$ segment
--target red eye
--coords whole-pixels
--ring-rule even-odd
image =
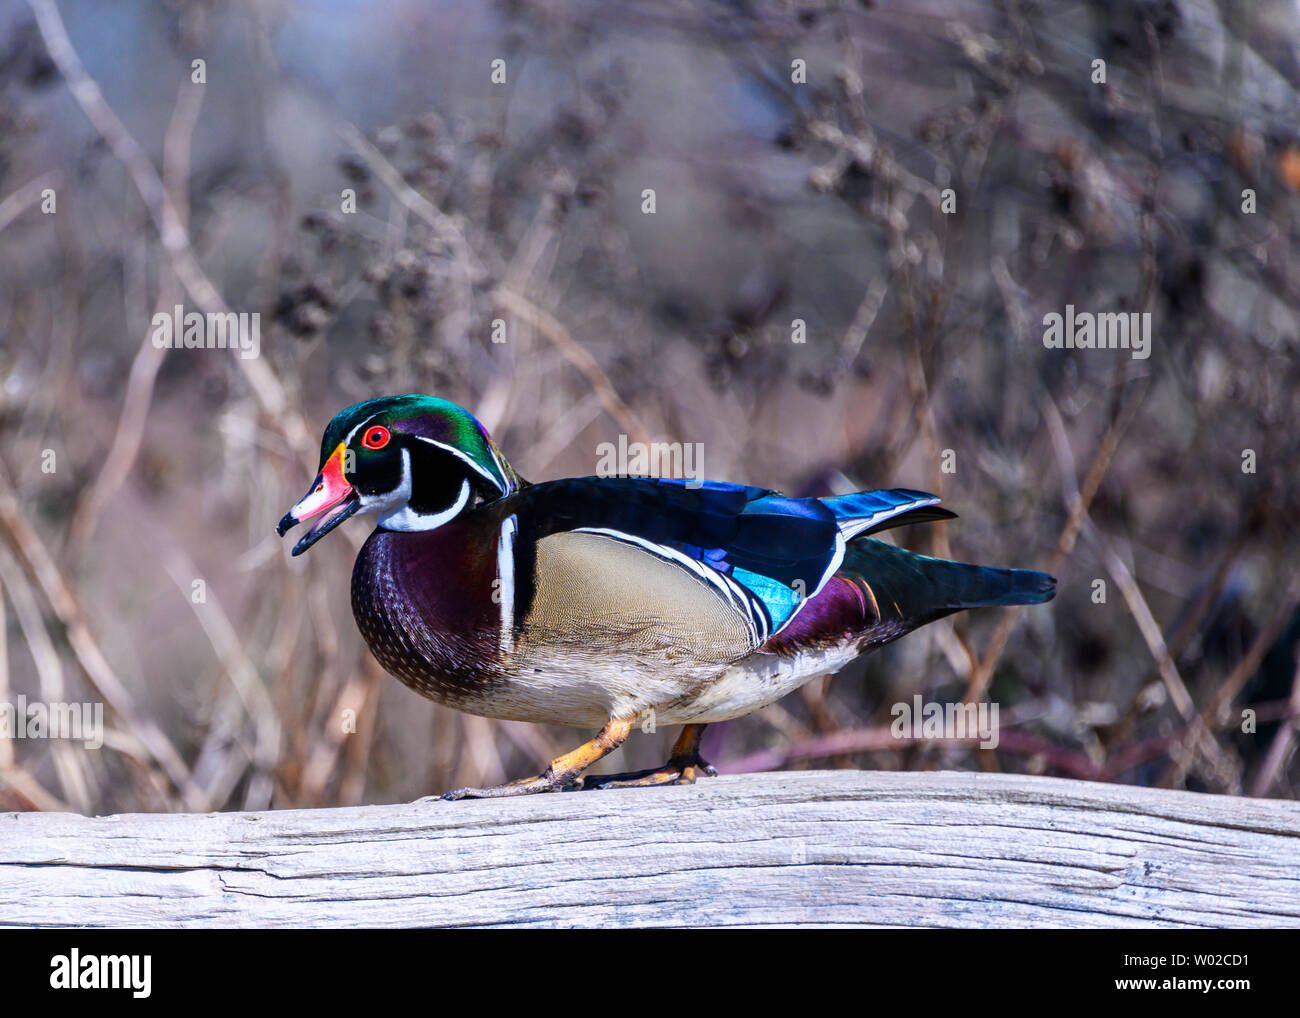
[[[376,425],[368,429],[363,436],[362,441],[363,446],[372,450],[381,449],[387,445],[391,437],[389,430],[382,426]]]

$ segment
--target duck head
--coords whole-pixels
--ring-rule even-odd
[[[316,521],[291,551],[296,557],[352,515],[375,514],[379,528],[397,531],[416,531],[436,529],[474,505],[509,495],[526,484],[510,467],[478,420],[460,406],[438,398],[413,394],[378,398],[353,405],[336,415],[326,428],[322,442],[319,471],[308,493],[281,518],[276,531],[282,537],[294,526],[316,517]]]

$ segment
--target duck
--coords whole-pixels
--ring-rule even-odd
[[[383,668],[418,693],[450,708],[486,717],[596,730],[595,737],[551,761],[542,773],[497,786],[448,790],[444,799],[488,798],[545,792],[690,784],[717,771],[700,756],[704,727],[748,714],[923,625],[969,608],[1043,604],[1054,596],[1056,580],[1043,572],[976,565],[921,555],[874,536],[890,528],[956,518],[933,494],[900,488],[804,499],[746,484],[664,477],[590,476],[529,483],[511,466],[481,423],[466,409],[433,395],[407,394],[370,399],[341,410],[324,429],[317,474],[308,492],[278,521],[277,534],[311,522],[291,551],[299,556],[353,516],[372,516],[375,526],[354,560],[350,601],[359,632]],[[641,729],[681,725],[666,764],[644,771],[594,776],[583,773]]]

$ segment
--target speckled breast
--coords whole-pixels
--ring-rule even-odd
[[[361,549],[352,572],[351,597],[354,616],[367,645],[384,668],[423,695],[458,708],[472,710],[499,676],[499,609],[492,599],[495,558],[476,536],[454,522],[436,530],[408,534],[376,529]]]

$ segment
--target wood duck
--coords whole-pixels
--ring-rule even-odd
[[[338,413],[325,429],[318,474],[310,490],[279,522],[278,533],[317,518],[291,552],[298,556],[354,514],[374,514],[377,524],[353,566],[351,601],[358,627],[380,664],[416,691],[456,709],[495,718],[600,729],[592,740],[551,762],[543,774],[497,787],[457,789],[443,798],[491,797],[567,789],[686,783],[715,772],[698,753],[704,725],[745,715],[926,623],[970,607],[1038,604],[1052,599],[1056,581],[1045,573],[962,564],[915,554],[869,536],[890,527],[955,517],[932,494],[900,489],[801,499],[742,484],[630,477],[584,477],[529,484],[509,464],[473,415],[443,399],[413,394],[368,400]],[[685,726],[665,765],[650,771],[582,779],[582,772],[647,723]]]

